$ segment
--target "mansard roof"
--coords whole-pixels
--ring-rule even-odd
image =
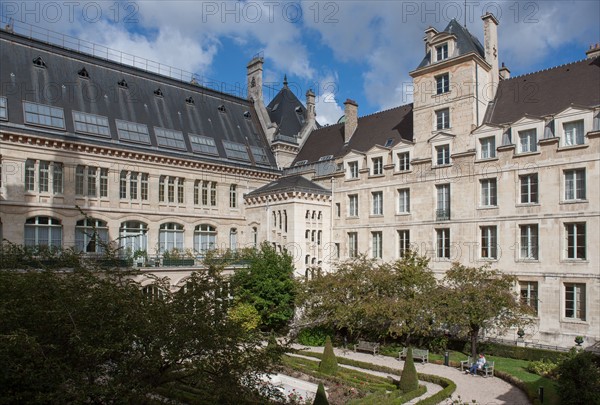
[[[331,191],[309,180],[301,175],[291,175],[282,177],[245,195],[246,198],[277,194],[281,193],[296,192],[325,195],[330,195]]]
[[[310,163],[318,161],[320,157],[330,155],[337,157],[343,156],[352,151],[365,152],[377,145],[386,145],[391,138],[389,144],[395,145],[402,139],[412,142],[413,136],[413,105],[409,104],[358,118],[358,124],[356,130],[346,145],[344,141],[344,122],[320,128],[312,132],[293,163],[306,160]]]
[[[276,162],[261,127],[252,103],[245,99],[126,65],[39,41],[0,29],[0,81],[4,84],[2,92],[8,103],[8,121],[0,122],[2,128],[30,134],[103,146],[189,159],[272,171],[277,170]],[[60,108],[64,111],[64,130],[26,124],[24,114],[24,101]],[[108,122],[111,136],[100,136],[75,131],[74,112],[93,114]],[[117,120],[146,125],[148,135],[143,137],[144,142],[135,142],[134,137],[122,138],[117,130]],[[200,143],[214,141],[207,152]]]
[[[444,30],[436,35],[437,36],[441,34],[448,34],[456,36],[456,45],[457,53],[450,56],[461,56],[470,53],[476,53],[485,59],[485,51],[479,40],[464,27],[454,19],[452,19]],[[417,68],[418,69],[427,66],[431,64],[431,52],[428,52]]]
[[[573,104],[585,107],[593,107],[600,106],[600,57],[592,58],[500,81],[495,99],[488,107],[484,120],[485,123],[500,124],[514,123],[526,115],[542,117],[556,114]]]
[[[270,118],[271,122],[276,123],[278,127],[277,135],[294,136],[299,134],[306,122],[306,108],[289,87],[285,78],[283,88],[279,91],[266,108]]]

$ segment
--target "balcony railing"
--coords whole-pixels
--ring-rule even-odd
[[[439,221],[449,221],[450,219],[450,210],[449,208],[447,209],[437,209],[436,212],[436,220]]]

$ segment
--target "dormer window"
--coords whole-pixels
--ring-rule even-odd
[[[163,97],[163,93],[161,89],[159,88],[154,91],[155,96],[159,97]]]
[[[251,113],[249,111],[245,111],[243,114],[244,118],[246,119],[250,119],[251,117]]]
[[[295,112],[298,114],[302,114],[303,112],[303,111],[302,107],[299,106],[295,108]]]
[[[78,76],[82,78],[89,79],[89,74],[85,68],[84,66],[82,69],[78,71]]]
[[[359,178],[359,166],[357,161],[353,161],[348,163],[348,175],[350,179],[355,179]]]
[[[126,89],[128,88],[128,84],[125,79],[120,80],[118,83],[117,83],[120,88]]]
[[[220,113],[225,113],[226,111],[226,109],[224,105],[219,105],[217,108]]]
[[[563,124],[564,136],[564,145],[567,146],[580,145],[584,144],[584,120],[579,120],[577,121],[567,122]]]
[[[442,61],[448,58],[448,45],[449,44],[445,43],[438,46],[436,46],[436,57],[437,57],[436,61]]]
[[[388,138],[385,143],[384,147],[390,147],[393,143],[394,139],[392,138]]]
[[[383,175],[383,158],[381,157],[377,157],[372,159],[372,175],[376,176],[377,175]]]
[[[537,134],[536,129],[531,129],[529,130],[519,131],[519,152],[522,153],[537,152]]]
[[[186,104],[190,105],[194,105],[195,103],[195,102],[192,96],[189,97],[185,99]]]
[[[38,56],[37,58],[33,59],[33,62],[34,66],[42,68],[46,68],[47,67],[44,61],[41,57]]]

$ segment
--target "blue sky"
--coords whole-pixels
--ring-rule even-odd
[[[404,91],[411,80],[408,73],[416,67],[424,56],[423,31],[430,26],[442,31],[452,17],[464,22],[465,1],[292,1],[157,1],[153,0],[109,1],[16,1],[0,0],[3,24],[9,17],[106,46],[110,48],[197,73],[208,82],[234,89],[245,86],[245,65],[256,54],[264,55],[266,94],[269,98],[281,87],[284,74],[301,101],[307,89],[312,88],[317,95],[317,119],[322,123],[334,123],[343,113],[343,103],[348,97],[358,102],[360,116],[410,102],[410,96]],[[481,15],[490,10],[499,18],[499,57],[515,76],[582,59],[590,44],[600,42],[600,2],[583,0],[573,1],[467,1],[467,28],[483,42]]]

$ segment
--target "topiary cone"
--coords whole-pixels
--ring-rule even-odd
[[[318,386],[318,390],[317,390],[313,404],[314,405],[329,405],[329,404],[324,387],[323,383],[321,381]]]
[[[328,335],[326,339],[322,360],[319,364],[319,371],[325,374],[332,375],[336,373],[338,368],[337,359],[334,353],[333,348],[330,337]]]
[[[399,387],[404,393],[408,392],[418,389],[418,377],[413,358],[412,350],[413,349],[409,347],[404,366],[401,376],[400,380]]]

